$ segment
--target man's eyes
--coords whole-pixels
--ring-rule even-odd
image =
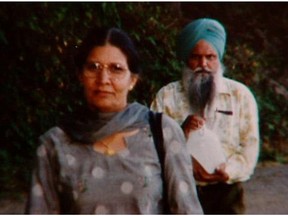
[[[216,57],[217,56],[210,54],[212,55],[207,55],[206,58],[210,60],[214,60]]]
[[[206,55],[202,55],[192,54],[190,57],[190,59],[195,60],[201,60],[202,58],[206,58],[208,60],[213,60],[217,58],[217,56],[213,54]]]

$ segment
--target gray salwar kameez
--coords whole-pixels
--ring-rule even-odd
[[[94,150],[92,145],[76,141],[59,127],[54,127],[40,137],[40,146],[38,147],[36,167],[33,175],[31,191],[26,213],[37,214],[65,213],[72,214],[163,214],[163,206],[161,168],[148,121],[148,109],[137,103],[131,103],[123,113],[115,116],[99,130],[90,136],[96,141],[114,132],[130,130],[137,128],[139,132],[125,139],[126,148],[111,156],[103,154]],[[170,213],[191,214],[202,214],[202,209],[198,200],[192,170],[191,158],[187,154],[183,132],[176,122],[164,115],[162,119],[162,126],[164,137],[165,161],[165,181],[167,185],[167,196]]]

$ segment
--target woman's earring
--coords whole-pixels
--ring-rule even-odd
[[[134,86],[132,85],[130,85],[129,90],[131,91],[132,90]]]

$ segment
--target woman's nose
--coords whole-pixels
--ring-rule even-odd
[[[104,69],[100,72],[99,73],[97,77],[97,81],[101,83],[105,83],[110,82],[110,77],[109,72],[107,68],[102,68]]]

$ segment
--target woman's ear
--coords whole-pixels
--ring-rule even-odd
[[[133,89],[137,83],[139,79],[139,76],[135,74],[132,74],[131,76],[131,80],[129,88],[129,91],[133,90]]]

